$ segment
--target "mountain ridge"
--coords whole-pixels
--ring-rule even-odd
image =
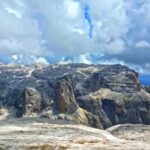
[[[9,112],[12,107],[14,110],[14,117],[34,116],[35,115],[52,119],[72,120],[79,123],[101,129],[110,127],[117,124],[134,123],[139,123],[150,124],[150,96],[141,85],[139,81],[139,74],[135,71],[127,67],[118,64],[114,65],[97,65],[75,64],[56,64],[52,65],[36,64],[29,66],[10,64],[6,65],[4,64],[0,64],[0,100],[1,108],[5,108]]]

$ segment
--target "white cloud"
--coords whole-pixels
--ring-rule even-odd
[[[66,12],[66,14],[68,17],[73,19],[79,16],[81,12],[80,2],[79,4],[77,1],[71,0],[67,0],[65,1],[64,2],[64,8]]]
[[[38,63],[49,64],[47,60],[45,59],[46,58],[40,57],[36,59],[35,58],[35,63]]]
[[[76,61],[76,62],[88,64],[92,64],[92,63],[88,58],[89,54],[87,53],[88,54],[83,54],[78,57]]]
[[[135,46],[135,47],[140,48],[150,48],[150,43],[147,41],[140,41],[136,43]]]
[[[106,50],[109,52],[107,53],[117,54],[122,53],[125,49],[125,44],[123,40],[121,39],[114,39],[116,40],[112,41],[106,45]]]
[[[26,1],[22,0],[15,0],[14,2],[4,1],[2,6],[5,11],[1,17],[3,23],[0,27],[0,31],[5,31],[2,35],[7,36],[6,38],[2,37],[1,40],[4,41],[9,41],[9,46],[14,45],[14,41],[19,45],[16,51],[20,53],[23,51],[23,53],[29,53],[39,55],[51,55],[52,53],[57,55],[58,53],[63,56],[67,54],[70,55],[79,54],[89,52],[94,52],[96,53],[101,51],[104,52],[106,48],[106,53],[112,53],[114,50],[110,50],[109,46],[104,46],[108,44],[110,47],[113,43],[114,48],[118,43],[118,39],[125,36],[126,32],[129,28],[123,29],[127,24],[127,19],[124,8],[123,1],[116,0],[111,2],[107,0],[103,2],[96,0],[92,2],[88,0],[82,1],[88,5],[89,5],[92,21],[94,28],[93,40],[89,38],[89,26],[87,22],[84,17],[83,4],[78,1],[72,0],[58,0],[50,2],[47,0],[43,1],[41,0],[37,1],[33,0],[27,3]],[[119,53],[123,49],[120,43],[118,48],[115,48],[115,53]],[[7,48],[0,48],[13,52],[7,45]],[[46,42],[42,45],[43,37]],[[111,39],[115,42],[110,42]],[[12,39],[14,39],[12,43]]]
[[[12,54],[12,63],[23,64],[28,64],[39,63],[48,64],[47,60],[45,58],[41,57],[34,57],[36,56],[25,54],[27,55],[23,54],[25,55],[22,54],[18,55],[14,54],[13,56]]]
[[[107,0],[103,1],[97,0],[56,0],[52,1],[48,0],[32,0],[28,1],[22,0],[1,0],[0,7],[0,54],[14,55],[26,57],[27,62],[35,61],[35,59],[42,57],[53,57],[60,61],[65,56],[70,56],[74,57],[74,62],[79,62],[90,63],[95,60],[90,60],[89,55],[92,54],[98,55],[103,54],[114,59],[120,60],[126,63],[134,64],[142,66],[145,64],[150,64],[150,61],[148,57],[150,54],[147,50],[150,46],[150,36],[150,8],[149,10],[150,0],[139,0],[141,1],[133,0]],[[85,6],[88,6],[88,13],[85,15]],[[89,36],[89,32],[92,32],[92,37]],[[133,56],[136,52],[136,58]],[[89,23],[91,27],[89,29]],[[86,20],[89,19],[89,22]]]
[[[109,4],[108,1],[104,2],[100,2],[96,0],[94,2],[84,1],[89,5],[93,21],[95,35],[91,41],[88,36],[89,31],[89,27],[84,17],[82,5],[79,1],[71,0],[58,0],[51,2],[47,0],[43,3],[43,1],[39,0],[40,1],[31,0],[31,2],[27,2],[23,0],[15,0],[14,3],[7,1],[3,1],[1,11],[3,11],[0,16],[3,22],[0,28],[0,31],[5,31],[2,35],[8,35],[8,37],[1,39],[12,41],[8,38],[11,36],[16,39],[13,41],[19,41],[19,43],[23,43],[22,45],[32,45],[31,43],[27,44],[27,43],[24,44],[24,38],[29,38],[37,44],[30,47],[26,47],[22,48],[22,51],[32,52],[35,45],[34,55],[35,53],[39,54],[39,51],[43,51],[43,46],[40,42],[42,41],[41,34],[46,37],[47,45],[48,50],[44,53],[48,54],[50,50],[52,53],[59,52],[62,54],[70,54],[73,52],[80,53],[92,51],[98,51],[102,49],[103,45],[108,43],[108,39],[115,38],[120,38],[123,32],[121,28],[123,27],[126,21],[122,21],[121,17],[125,17],[122,19],[125,20],[126,19],[123,11],[123,4],[116,0]],[[104,9],[103,5],[106,5],[106,17],[102,17]],[[40,16],[44,18],[43,22],[41,23]],[[116,28],[115,18],[118,22]],[[115,16],[113,16],[111,11],[114,11]],[[114,4],[118,2],[119,2],[115,8]],[[98,25],[101,21],[101,27]],[[121,16],[117,16],[118,14],[122,14]],[[40,15],[38,18],[38,13]],[[35,19],[34,16],[37,16]],[[3,8],[5,11],[4,13]]]
[[[20,54],[22,53],[24,54],[29,53],[35,55],[41,55],[42,53],[42,49],[44,52],[44,47],[40,44],[41,40],[41,33],[40,33],[37,21],[32,18],[27,16],[26,9],[26,7],[22,7],[18,5],[17,1],[12,2],[5,0],[7,1],[2,1],[2,3],[0,5],[0,23],[1,21],[0,28],[0,53],[3,52],[4,52],[7,54],[11,54],[16,53]],[[20,7],[22,8],[20,11]],[[16,8],[19,7],[19,9]]]
[[[9,13],[14,15],[18,18],[21,19],[22,16],[21,13],[20,13],[17,11],[11,8],[7,7],[3,8]]]

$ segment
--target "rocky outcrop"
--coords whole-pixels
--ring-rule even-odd
[[[57,83],[56,92],[57,90],[56,96],[56,100],[58,104],[57,104],[59,112],[62,113],[72,114],[73,113],[77,110],[78,106],[76,102],[74,94],[73,89],[69,82],[64,79],[65,80],[60,80],[58,84]]]
[[[103,129],[103,127],[101,123],[98,115],[95,115],[85,110],[85,109],[80,108],[78,109],[77,109],[75,113],[73,115],[74,120],[79,123],[82,124],[89,126],[89,125],[93,127]]]
[[[107,88],[113,90],[111,91],[121,92],[125,91],[127,92],[131,92],[140,91],[141,89],[140,82],[139,84],[138,78],[138,74],[135,72],[131,70],[130,70],[126,67],[120,65],[116,65],[114,66],[109,66],[105,67],[101,70],[99,70],[93,73],[89,78],[89,80],[87,80],[87,87],[89,87],[92,92],[99,90],[100,86],[102,88]]]
[[[138,73],[125,66],[119,65],[92,65],[78,64],[56,65],[40,65],[38,64],[30,66],[14,65],[6,65],[0,64],[0,106],[8,109],[13,107],[16,113],[15,115],[18,117],[38,115],[39,116],[60,119],[72,120],[87,125],[98,128],[107,128],[116,124],[133,123],[139,123],[150,124],[150,94],[142,88],[138,79]]]
[[[16,109],[17,107],[17,111],[16,115],[19,117],[24,116],[22,115],[26,115],[29,116],[34,114],[32,113],[39,113],[41,110],[41,96],[37,89],[29,87],[25,87],[25,88],[22,92],[18,99],[16,99],[15,104]]]

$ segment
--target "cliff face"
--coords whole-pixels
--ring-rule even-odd
[[[150,92],[150,86],[146,86],[144,87],[145,91],[147,91],[149,94]]]
[[[39,64],[31,66],[11,65],[6,65],[0,64],[0,107],[10,110],[10,108],[15,110],[15,116],[18,117],[38,115],[42,117],[47,117],[53,119],[60,119],[73,120],[80,123],[98,128],[107,128],[113,125],[127,123],[139,123],[150,124],[150,94],[141,88],[138,78],[138,73],[125,66],[119,65],[91,65],[79,64],[57,65],[41,65]]]

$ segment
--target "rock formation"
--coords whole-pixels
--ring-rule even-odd
[[[48,117],[51,119],[60,119],[73,120],[77,122],[97,128],[107,128],[116,124],[135,123],[139,123],[150,124],[150,94],[142,88],[138,79],[138,73],[125,66],[119,65],[87,65],[83,64],[49,65],[44,65],[36,64],[31,66],[15,65],[8,65],[0,64],[0,107],[9,110],[13,108],[16,117],[31,116],[37,115],[43,117]]]
[[[73,113],[77,110],[78,106],[75,99],[73,88],[70,84],[69,82],[64,79],[65,80],[60,80],[58,84],[57,85],[56,90],[57,90],[56,94],[56,98],[58,109],[60,113],[72,114]]]

